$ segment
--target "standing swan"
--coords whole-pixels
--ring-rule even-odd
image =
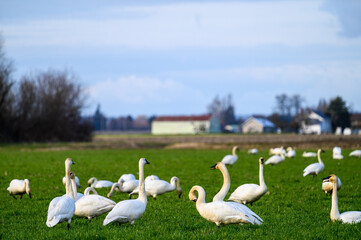
[[[244,205],[234,202],[217,201],[208,203],[205,202],[205,193],[204,189],[200,186],[196,185],[197,186],[193,186],[189,193],[189,199],[196,202],[196,206],[197,210],[202,217],[209,221],[214,222],[217,226],[229,224],[243,224],[245,223],[261,225],[263,221],[260,217]],[[196,190],[198,193],[198,200],[195,194]]]
[[[126,200],[122,201],[116,204],[112,210],[108,214],[104,220],[103,224],[104,226],[112,222],[118,222],[120,226],[121,224],[129,222],[133,225],[135,220],[141,217],[144,213],[146,208],[147,202],[147,197],[145,192],[144,175],[144,165],[150,163],[144,158],[139,159],[139,186],[140,190],[138,199]]]
[[[23,194],[28,194],[31,199],[31,192],[28,179],[21,180],[15,179],[13,179],[10,183],[8,189],[7,187],[7,191],[9,191],[10,195],[11,196],[15,199],[16,199],[15,195],[20,195],[20,199],[22,199]]]
[[[237,157],[236,151],[238,151],[238,146],[234,146],[232,150],[232,155],[228,155],[224,156],[221,162],[222,162],[227,165],[233,165],[238,159],[238,155]]]
[[[70,172],[71,164],[75,164],[70,157],[65,160],[66,191],[66,195],[61,197],[57,197],[52,200],[49,205],[47,218],[46,225],[49,227],[53,227],[57,224],[62,222],[67,221],[67,226],[69,230],[72,217],[75,211],[75,200],[74,196],[76,193],[76,188],[74,192],[71,185]]]
[[[317,153],[318,159],[318,163],[314,163],[307,166],[303,171],[304,172],[303,175],[304,177],[311,174],[312,175],[317,175],[324,170],[324,164],[321,158],[321,152],[325,152],[323,151],[325,150],[319,149]]]
[[[158,195],[159,195],[163,194],[167,192],[170,192],[176,189],[177,189],[177,193],[179,198],[181,197],[182,191],[180,184],[179,178],[175,176],[171,178],[170,183],[166,182],[167,181],[157,179],[151,180],[147,180],[145,186],[146,196],[152,196],[155,200]],[[134,194],[138,194],[139,190],[139,187],[133,190],[129,195],[130,197]]]
[[[266,186],[263,174],[263,168],[264,160],[262,156],[259,160],[259,184],[261,185],[253,184],[244,184],[240,186],[233,192],[228,200],[233,201],[244,204],[250,203],[252,207],[252,203],[255,202],[263,196],[267,191],[267,186]]]
[[[212,201],[214,202],[217,201],[223,201],[225,197],[229,190],[230,186],[230,176],[228,172],[227,168],[225,164],[221,162],[219,162],[217,163],[211,167],[212,170],[216,169],[220,170],[223,176],[223,184],[221,190],[214,196]]]
[[[328,181],[332,183],[333,184],[332,201],[332,205],[330,215],[330,217],[333,222],[337,220],[339,220],[343,223],[345,223],[352,224],[361,222],[361,211],[353,211],[345,212],[340,214],[338,208],[338,200],[337,195],[338,189],[337,191],[338,180],[337,182],[338,177],[336,175],[332,174],[328,177]]]

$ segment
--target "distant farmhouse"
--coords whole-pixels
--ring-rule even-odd
[[[152,134],[158,135],[163,134],[189,134],[212,133],[220,133],[220,122],[218,118],[209,114],[207,115],[203,115],[181,116],[159,116],[155,118],[152,122],[151,130]]]
[[[241,124],[242,132],[245,133],[265,133],[276,132],[276,128],[274,124],[272,122],[265,118],[257,117],[251,117]]]
[[[327,133],[331,133],[332,131],[331,119],[319,111],[315,110],[310,110],[306,115],[304,119],[301,122],[301,124],[300,133],[305,134],[316,134]]]

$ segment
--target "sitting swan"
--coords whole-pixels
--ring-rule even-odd
[[[269,155],[279,155],[283,154],[285,155],[286,153],[283,146],[276,148],[270,148],[269,153]]]
[[[233,201],[244,204],[250,203],[252,207],[252,203],[255,202],[263,196],[267,191],[267,186],[266,186],[263,174],[263,168],[264,160],[262,156],[259,160],[259,184],[261,185],[253,184],[244,184],[238,187],[230,196],[228,200]]]
[[[233,165],[238,159],[238,155],[237,157],[236,151],[238,151],[238,146],[234,146],[232,150],[232,155],[228,155],[224,156],[221,162],[222,162],[227,165]]]
[[[343,159],[342,151],[341,148],[336,146],[336,147],[333,148],[333,159],[337,159],[339,160]]]
[[[338,189],[337,191],[338,185],[337,176],[333,174],[332,174],[328,177],[328,181],[332,183],[333,184],[332,201],[332,205],[330,215],[331,220],[334,222],[338,220],[344,223],[352,224],[361,222],[361,211],[353,211],[345,212],[340,214],[338,208],[338,200],[337,195]]]
[[[292,147],[288,147],[287,150],[286,156],[289,158],[294,158],[296,156],[296,152]]]
[[[8,189],[7,187],[7,191],[9,191],[10,195],[11,196],[15,199],[16,199],[15,195],[20,195],[20,199],[22,199],[24,193],[28,194],[31,199],[31,192],[28,179],[21,180],[15,179],[13,179],[10,183]]]
[[[325,150],[319,149],[317,154],[318,156],[318,163],[314,163],[307,166],[303,171],[303,175],[304,177],[308,175],[317,175],[324,170],[324,164],[321,158],[321,152],[325,152],[323,151]]]
[[[257,148],[253,148],[248,150],[248,154],[253,154],[254,155],[258,154],[258,149]]]
[[[244,223],[261,225],[263,221],[260,217],[244,205],[234,202],[216,201],[208,203],[205,202],[205,193],[204,189],[200,186],[196,185],[197,186],[193,186],[189,193],[189,199],[196,202],[196,206],[197,210],[202,217],[209,221],[214,222],[217,226],[229,224],[246,224]],[[198,193],[198,200],[195,194],[196,190]]]
[[[94,188],[103,188],[112,187],[113,183],[113,182],[106,180],[99,180],[99,181],[94,177],[93,177],[88,180],[88,185]]]
[[[129,222],[133,225],[135,220],[139,218],[144,214],[147,204],[147,197],[145,192],[144,173],[144,165],[150,163],[144,158],[139,159],[139,186],[140,190],[139,195],[137,199],[125,200],[118,203],[113,208],[108,214],[104,220],[103,224],[104,226],[108,224],[114,222],[118,222],[120,226],[120,224]]]
[[[88,187],[86,192],[84,192],[84,196],[79,199],[75,202],[75,210],[74,215],[78,216],[79,217],[84,217],[89,219],[89,222],[91,222],[92,218],[102,215],[102,214],[110,211],[116,204],[115,202],[109,199],[99,195],[95,194],[89,195],[89,192],[92,191],[96,192],[93,187]],[[71,178],[73,187],[75,185],[76,185],[74,178]]]
[[[64,196],[54,198],[50,203],[48,208],[48,212],[46,224],[49,227],[53,227],[59,223],[66,221],[68,229],[70,228],[70,223],[73,215],[75,211],[75,202],[76,188],[75,191],[72,189],[70,175],[70,168],[72,164],[75,164],[70,157],[65,160],[65,167],[66,185],[65,183],[66,191],[66,195]]]
[[[117,189],[121,192],[127,193],[131,193],[136,188],[139,186],[139,180],[129,180],[124,182],[123,178],[122,180],[121,178],[120,183],[114,183],[112,187],[110,192],[107,194],[108,198],[111,198],[115,190]]]
[[[123,180],[124,182],[127,181],[132,180],[136,180],[136,177],[132,174],[124,174],[119,178],[118,183],[122,182],[120,181]]]
[[[317,153],[311,152],[303,152],[302,157],[317,157]]]
[[[352,151],[349,155],[350,156],[361,157],[361,150],[356,150]]]
[[[265,163],[265,165],[271,164],[272,165],[276,165],[284,161],[285,159],[283,152],[281,152],[281,155],[274,155],[269,158]]]
[[[332,193],[333,188],[333,184],[329,181],[329,177],[325,178],[323,178],[322,187],[322,191],[324,191],[326,195],[331,195]],[[340,178],[337,178],[337,190],[338,192],[341,188],[342,183],[341,182]]]
[[[147,180],[145,186],[146,196],[152,196],[155,200],[157,196],[165,193],[170,192],[176,189],[179,198],[181,197],[182,191],[180,184],[179,178],[175,176],[171,178],[170,183],[167,182],[163,180]],[[134,194],[138,194],[139,190],[139,187],[133,190],[129,195],[130,197]]]

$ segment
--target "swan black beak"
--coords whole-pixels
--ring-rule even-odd
[[[326,151],[322,150],[320,151],[323,153]]]
[[[212,171],[213,170],[216,169],[217,163],[215,165],[211,166]]]
[[[196,198],[190,201],[196,202],[198,200]]]
[[[261,161],[261,163],[264,164],[264,158],[262,156]]]
[[[150,162],[145,159],[146,164],[150,164]]]
[[[329,182],[329,180],[331,176],[327,176],[329,177],[323,178],[323,182]]]
[[[32,198],[31,193],[29,193],[30,200]]]

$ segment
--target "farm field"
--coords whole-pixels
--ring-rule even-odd
[[[342,181],[342,188],[339,192],[339,212],[355,210],[361,211],[361,159],[348,156],[352,149],[343,149],[344,160],[332,160],[332,149],[328,148],[322,156],[326,168],[318,177],[302,176],[303,169],[311,163],[316,162],[318,158],[301,158],[302,152],[306,149],[298,149],[296,158],[288,159],[276,166],[265,165],[264,174],[269,193],[249,207],[265,221],[262,226],[244,225],[228,225],[217,228],[215,224],[207,221],[200,216],[196,209],[196,205],[187,198],[192,185],[200,185],[206,190],[206,202],[210,202],[222,186],[223,180],[221,171],[209,169],[226,154],[230,154],[230,149],[152,149],[148,148],[138,149],[72,149],[59,147],[56,151],[48,150],[40,145],[41,151],[37,151],[36,147],[23,150],[21,146],[8,145],[0,147],[0,202],[0,239],[153,239],[304,239],[359,239],[361,235],[361,224],[350,225],[331,222],[329,215],[331,207],[331,197],[325,195],[321,190],[322,178],[334,172]],[[67,230],[66,223],[62,223],[53,228],[47,228],[46,223],[48,205],[53,198],[65,194],[65,189],[61,180],[64,175],[64,160],[70,156],[76,164],[71,167],[79,178],[83,192],[90,177],[115,181],[124,173],[132,173],[138,177],[138,159],[144,156],[151,164],[145,166],[145,176],[153,174],[168,182],[173,175],[180,178],[183,194],[179,200],[175,191],[158,196],[156,200],[148,197],[148,204],[144,215],[132,225],[126,223],[120,227],[116,224],[102,225],[106,214],[94,219],[90,223],[85,219],[73,217],[70,230]],[[228,168],[231,178],[231,188],[226,198],[240,185],[246,183],[258,183],[258,158],[263,155],[266,161],[268,157],[268,150],[261,150],[258,155],[248,155],[244,148],[238,153],[239,159],[235,164]],[[29,178],[33,198],[24,195],[22,200],[12,198],[6,190],[11,179],[20,179]],[[117,202],[128,199],[128,194],[116,192],[112,199]],[[105,196],[110,189],[99,189],[98,194]],[[317,148],[307,149],[315,152]]]

